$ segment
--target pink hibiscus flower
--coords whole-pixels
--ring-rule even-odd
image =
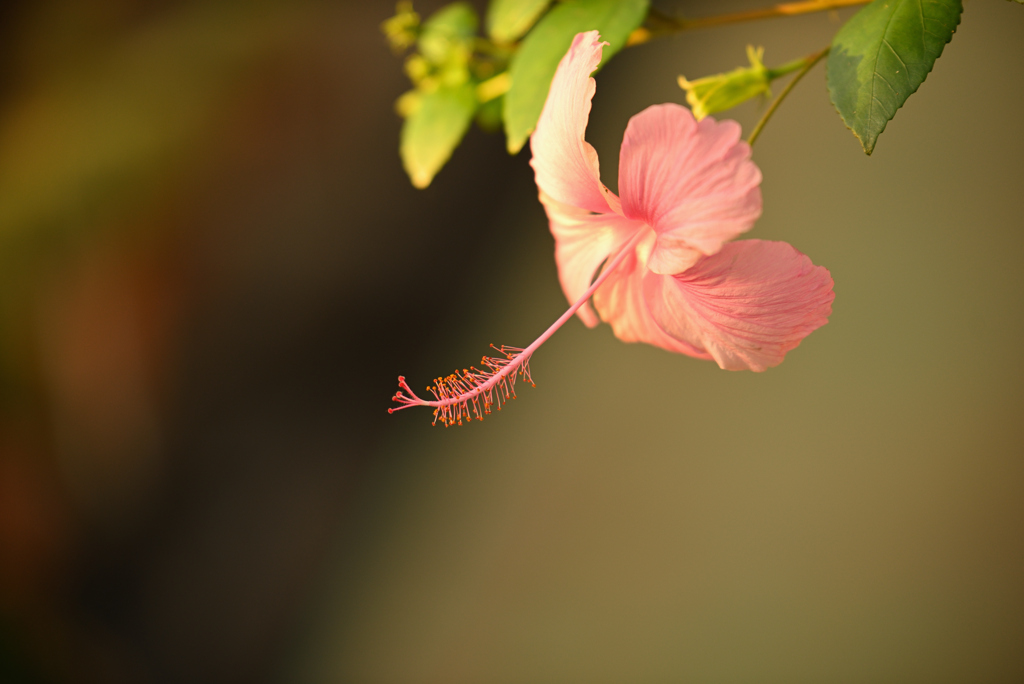
[[[449,425],[484,416],[514,396],[517,377],[532,383],[528,359],[557,329],[576,314],[591,328],[603,318],[621,340],[646,342],[668,350],[715,361],[724,369],[761,371],[778,364],[806,335],[827,322],[834,296],[830,274],[786,243],[751,240],[727,242],[751,228],[761,211],[760,174],[735,122],[696,121],[688,110],[676,104],[653,105],[630,120],[622,143],[619,174],[621,199],[600,182],[597,152],[583,139],[596,86],[591,74],[600,62],[603,43],[596,31],[578,34],[558,68],[531,143],[536,180],[555,240],[555,256],[562,287],[572,306],[527,348],[500,347],[501,358],[484,357],[482,370],[472,367],[438,379],[428,389],[434,400],[419,399],[401,376],[391,412],[414,406],[432,406],[436,421]]]
[[[596,31],[578,34],[560,64],[531,143],[536,180],[555,240],[555,256],[562,288],[571,303],[587,291],[600,264],[624,248],[629,253],[613,272],[605,265],[606,280],[592,297],[598,313],[621,340],[645,342],[676,352],[716,361],[723,369],[761,371],[778,364],[806,335],[826,323],[834,296],[830,274],[786,243],[755,240],[726,242],[751,228],[761,212],[760,175],[735,121],[715,122],[710,116],[697,123],[688,109],[672,103],[652,106],[630,119],[621,147],[619,171],[620,199],[600,182],[597,152],[583,139],[596,86],[591,74],[600,63],[603,44]],[[594,327],[599,319],[587,303],[577,313],[586,325]]]

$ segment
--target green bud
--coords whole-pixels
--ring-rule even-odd
[[[477,15],[471,6],[463,2],[456,2],[442,8],[433,14],[424,24],[418,40],[419,51],[431,64],[442,65],[460,57],[452,53],[470,52],[478,23]]]
[[[418,54],[414,54],[409,56],[405,61],[404,68],[406,74],[414,84],[419,84],[423,79],[427,77],[431,70],[430,65],[425,58]]]
[[[729,109],[759,95],[770,96],[769,84],[773,76],[762,62],[763,49],[747,45],[747,54],[752,66],[738,68],[729,72],[689,81],[681,75],[678,80],[680,87],[686,91],[686,98],[696,119],[700,120],[711,114]]]
[[[466,64],[453,61],[439,69],[437,74],[440,81],[445,87],[454,87],[459,86],[470,80],[470,74]]]
[[[387,38],[393,50],[397,52],[401,52],[415,43],[418,36],[420,17],[412,8],[412,3],[406,0],[397,3],[396,15],[388,19],[381,24],[381,29]]]
[[[416,112],[421,105],[422,95],[419,91],[414,89],[406,92],[397,99],[395,103],[395,111],[403,118],[407,118]]]

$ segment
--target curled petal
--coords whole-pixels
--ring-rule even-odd
[[[644,296],[654,320],[671,337],[688,342],[711,355],[723,369],[761,371],[781,363],[786,353],[797,346],[804,337],[827,322],[834,296],[832,279],[827,269],[813,265],[810,259],[786,243],[755,240],[745,240],[725,245],[716,255],[704,259],[686,272],[671,277],[648,273],[644,279]]]
[[[659,274],[677,274],[692,266],[701,256],[716,254],[725,242],[750,229],[761,213],[760,171],[750,159],[750,147],[740,140],[740,126],[732,121],[717,122],[709,117],[697,123],[688,109],[675,104],[651,106],[631,119],[623,140],[620,157],[619,184],[624,216],[649,224],[658,235],[647,268]]]
[[[616,214],[593,214],[587,210],[560,203],[541,192],[540,199],[548,216],[550,229],[555,239],[555,257],[561,286],[569,302],[573,303],[589,288],[600,265],[620,248],[641,226]],[[587,302],[576,313],[588,327],[595,327],[599,320]]]
[[[646,256],[655,240],[655,234],[645,227],[649,235],[640,241],[630,255],[610,274],[605,282],[596,292],[593,298],[594,304],[604,321],[611,326],[616,337],[625,342],[644,342],[670,351],[708,360],[711,355],[685,340],[672,337],[661,328],[652,316],[643,292]]]
[[[532,164],[538,189],[558,202],[599,213],[612,213],[608,197],[615,195],[601,183],[597,153],[584,139],[596,83],[590,75],[600,63],[603,45],[596,30],[578,34],[557,69],[543,110],[531,139]],[[617,197],[613,201],[617,205]]]

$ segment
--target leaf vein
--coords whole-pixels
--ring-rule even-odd
[[[895,95],[899,96],[899,93],[886,78],[883,77],[879,72],[875,71],[874,74],[875,78],[882,80],[892,91]]]
[[[925,21],[925,14],[923,4],[923,0],[918,0],[919,16],[920,16],[922,36],[922,49],[926,44],[926,39],[925,37],[928,32],[926,28]]]
[[[886,20],[886,24],[882,32],[882,39],[885,40],[885,38],[888,34],[896,13],[894,10]],[[872,79],[871,94],[871,102],[876,101],[882,104],[882,102],[875,95],[875,87],[876,79]],[[881,44],[879,44],[874,55],[874,62],[872,70],[877,74],[878,54],[881,48]],[[869,118],[872,116],[871,108],[870,106],[868,114]]]
[[[887,46],[893,54],[899,60],[901,64],[905,69],[908,68],[907,65],[890,43],[884,37],[882,43]]]

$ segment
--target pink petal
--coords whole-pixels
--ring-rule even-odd
[[[656,273],[669,274],[679,273],[694,264],[701,255],[716,254],[725,242],[750,229],[761,213],[760,172],[750,158],[750,147],[740,140],[740,126],[732,121],[716,122],[711,116],[697,123],[688,109],[676,104],[651,106],[630,120],[623,140],[620,157],[619,184],[624,216],[644,222],[653,227],[658,236],[647,266]]]
[[[710,355],[686,341],[674,338],[661,329],[652,316],[643,293],[646,255],[654,241],[656,235],[646,227],[649,236],[639,242],[633,251],[616,269],[594,295],[593,302],[604,321],[610,324],[616,337],[625,342],[644,342],[674,352],[710,360]]]
[[[532,161],[537,185],[541,191],[558,202],[599,213],[613,212],[606,199],[608,195],[615,196],[600,181],[598,157],[592,146],[585,142],[584,137],[596,84],[590,75],[600,63],[603,44],[597,31],[578,34],[557,69],[543,110],[531,139]]]
[[[569,302],[574,303],[590,286],[597,270],[606,259],[620,248],[641,225],[615,214],[593,214],[587,210],[560,203],[540,192],[540,199],[548,215],[550,228],[555,240],[555,257],[561,286]],[[599,321],[588,302],[578,310],[577,314],[588,327],[595,327]]]
[[[725,245],[716,255],[704,259],[687,271],[675,276],[647,275],[644,280],[644,295],[654,319],[667,334],[707,351],[723,369],[761,371],[781,363],[786,353],[797,346],[804,337],[826,323],[834,297],[832,279],[827,269],[813,265],[810,259],[786,243],[755,240],[745,240]]]

